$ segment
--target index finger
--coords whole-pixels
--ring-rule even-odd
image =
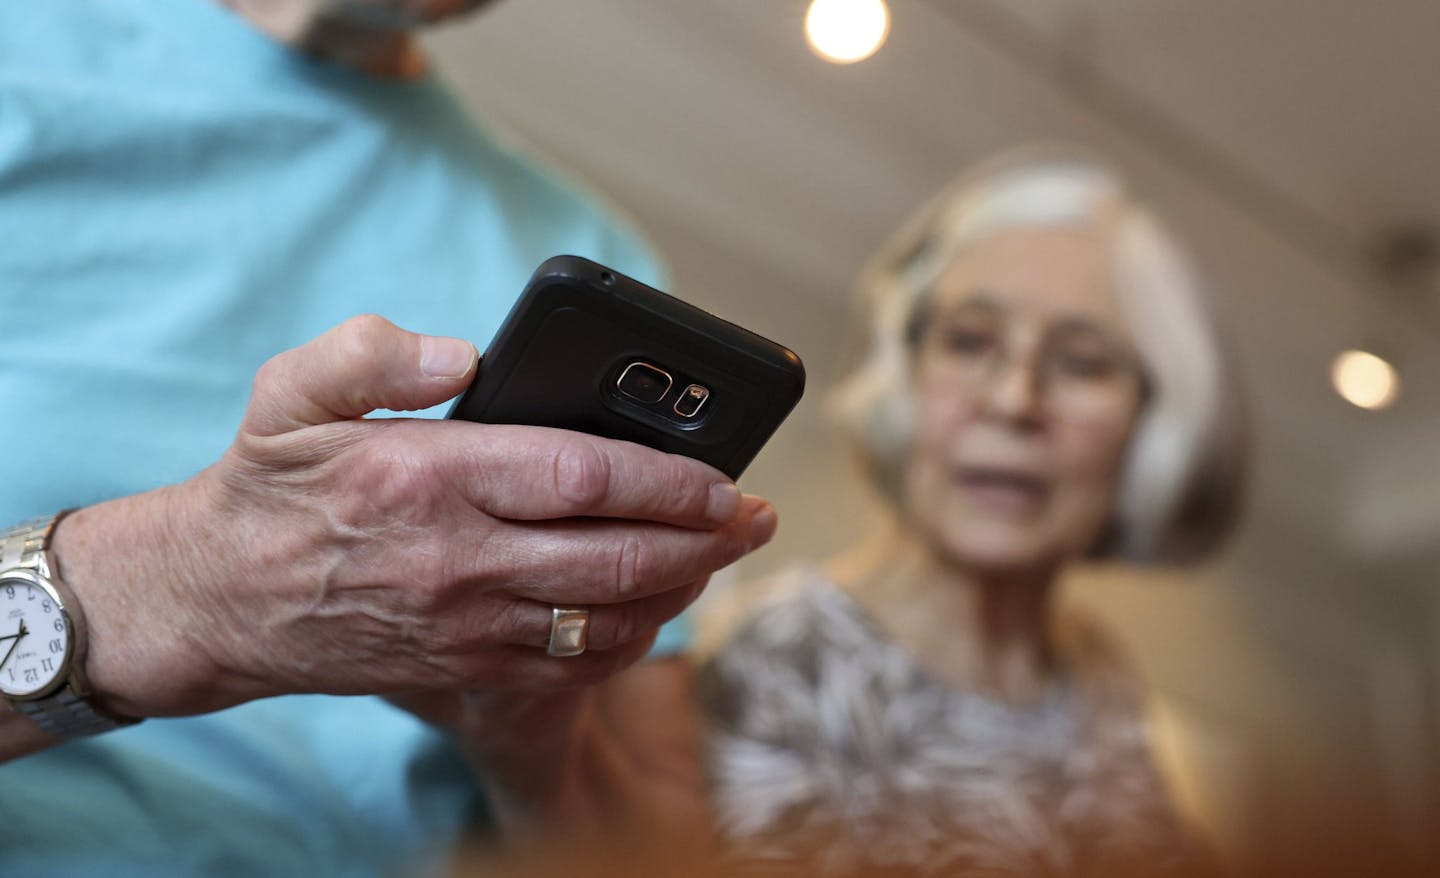
[[[741,508],[741,494],[734,482],[721,472],[702,462],[635,444],[572,431],[541,427],[452,423],[452,442],[461,443],[453,459],[458,479],[473,504],[491,516],[519,520],[540,520],[582,516],[642,520],[696,529],[713,529],[735,520]]]

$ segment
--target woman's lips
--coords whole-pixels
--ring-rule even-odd
[[[1014,518],[1029,517],[1039,512],[1048,499],[1051,489],[1049,480],[1026,472],[996,467],[963,467],[957,471],[955,481],[969,501],[985,512]]]

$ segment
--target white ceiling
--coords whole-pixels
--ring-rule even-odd
[[[891,0],[893,23],[889,44],[871,60],[844,68],[810,56],[801,38],[802,0],[606,0],[509,0],[431,40],[442,68],[472,107],[600,188],[640,220],[670,257],[680,293],[789,343],[805,356],[818,385],[842,368],[854,272],[893,227],[947,178],[996,150],[1037,139],[1079,141],[1114,155],[1191,244],[1209,279],[1249,377],[1260,445],[1249,544],[1281,541],[1364,566],[1382,561],[1393,579],[1404,580],[1440,560],[1440,488],[1423,487],[1436,469],[1440,391],[1425,379],[1440,372],[1440,307],[1407,299],[1367,277],[1363,264],[1364,242],[1392,223],[1440,218],[1440,78],[1432,46],[1440,32],[1440,5],[1430,0],[1190,0]],[[1405,396],[1392,411],[1367,415],[1340,402],[1326,383],[1329,358],[1353,345],[1375,345],[1398,359],[1406,379]],[[817,416],[794,430],[819,432]]]

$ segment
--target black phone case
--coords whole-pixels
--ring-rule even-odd
[[[483,355],[477,377],[447,417],[487,423],[523,424],[569,429],[632,442],[701,460],[737,479],[798,402],[804,390],[805,374],[800,358],[789,349],[594,262],[574,256],[557,256],[540,265]],[[661,416],[635,403],[614,389],[620,371],[633,361],[652,363],[709,389],[710,396],[693,422]]]

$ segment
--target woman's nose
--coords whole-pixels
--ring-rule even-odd
[[[1031,357],[1010,355],[996,359],[982,393],[985,411],[996,418],[1027,429],[1034,429],[1040,425],[1043,408],[1043,388],[1039,364]]]

